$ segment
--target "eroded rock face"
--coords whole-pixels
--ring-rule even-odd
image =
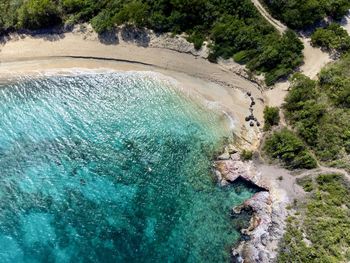
[[[193,43],[188,42],[185,35],[180,35],[172,36],[170,33],[166,34],[156,35],[155,33],[151,32],[150,36],[151,36],[150,46],[153,47],[160,48],[164,48],[176,51],[183,53],[188,53],[198,57],[207,58],[209,54],[209,49],[205,42],[201,49],[197,50],[195,48]]]
[[[247,181],[252,183],[258,187],[267,190],[269,189],[268,181],[265,181],[257,171],[252,162],[245,162],[241,161],[239,153],[235,153],[230,155],[230,157],[225,159],[221,158],[215,162],[216,174],[218,175],[220,172],[220,176],[217,177],[220,178],[219,182],[221,185],[225,185],[228,183],[232,183],[236,181],[239,177]],[[229,157],[226,153],[224,157]]]
[[[272,208],[271,206],[272,202],[269,191],[263,191],[257,193],[250,199],[245,202],[239,207],[235,208],[235,212],[238,213],[244,208],[249,207],[253,210],[253,215],[250,221],[250,224],[248,228],[241,231],[243,235],[244,234],[250,236],[250,240],[242,242],[237,248],[233,249],[233,257],[238,255],[244,259],[243,263],[244,262],[270,262],[270,252],[267,246],[268,242],[268,237],[270,236],[269,229],[272,224],[272,219],[271,214]]]
[[[215,174],[220,185],[227,185],[241,179],[258,187],[260,191],[254,195],[251,199],[246,200],[242,205],[233,208],[233,213],[239,214],[245,210],[252,210],[253,214],[250,221],[249,227],[241,230],[242,234],[249,237],[232,250],[233,262],[256,263],[274,262],[277,256],[276,250],[279,241],[283,235],[285,226],[285,219],[287,215],[286,209],[286,205],[276,193],[275,185],[267,178],[263,178],[261,174],[257,170],[253,162],[243,162],[240,158],[239,153],[232,153],[229,159],[215,161]]]

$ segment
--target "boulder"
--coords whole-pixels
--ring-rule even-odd
[[[220,160],[229,160],[230,159],[230,155],[228,151],[225,151],[224,153],[217,157],[219,161]]]

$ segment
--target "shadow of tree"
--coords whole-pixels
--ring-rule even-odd
[[[67,32],[67,29],[62,27],[58,27],[54,28],[50,28],[37,30],[22,30],[18,31],[19,35],[21,35],[23,39],[24,35],[26,35],[36,39],[42,39],[46,41],[50,41],[52,42],[60,40],[65,38],[65,37],[64,33]]]
[[[32,30],[20,30],[14,33],[6,33],[0,36],[0,44],[3,45],[7,42],[12,40],[16,40],[23,39],[29,36],[30,37],[36,39],[42,39],[46,41],[51,41],[51,42],[60,40],[65,38],[64,32],[65,34],[66,30],[62,28],[54,28],[52,29]]]
[[[130,26],[125,26],[120,29],[120,35],[123,41],[137,45],[137,46],[148,47],[150,42],[150,38],[148,33],[146,29],[138,28]]]
[[[98,38],[100,42],[106,45],[115,45],[119,44],[118,30],[114,29],[113,30],[102,33],[98,35]]]

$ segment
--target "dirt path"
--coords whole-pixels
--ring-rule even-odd
[[[329,53],[325,52],[324,52],[319,48],[318,48],[311,46],[311,39],[309,38],[304,37],[300,37],[300,40],[303,42],[304,46],[303,55],[304,53],[304,64],[300,67],[300,71],[305,75],[313,79],[317,78],[318,74],[324,66],[333,61]]]
[[[300,71],[307,76],[313,79],[315,79],[322,68],[327,64],[332,61],[329,54],[325,52],[318,48],[312,47],[310,42],[310,38],[304,37],[302,36],[298,38],[303,42],[305,48],[303,52],[304,58],[304,64],[300,67]],[[281,33],[283,33],[289,28],[279,21],[273,18],[260,2],[259,0],[252,0],[252,2],[263,17],[273,26]],[[349,23],[348,25],[350,30]]]
[[[277,20],[272,17],[269,13],[262,5],[259,0],[252,0],[252,2],[258,10],[263,17],[271,24],[282,34],[288,29],[284,24]]]
[[[337,168],[327,167],[323,166],[319,166],[318,168],[310,170],[304,171],[296,176],[296,178],[300,178],[311,175],[328,174],[326,173],[336,174],[340,174],[344,176],[349,182],[350,180],[350,175],[346,170]]]

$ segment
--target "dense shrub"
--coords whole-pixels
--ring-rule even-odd
[[[280,118],[279,113],[279,108],[277,107],[270,107],[266,106],[264,110],[264,130],[267,131],[273,126],[275,126],[279,125]]]
[[[147,24],[147,19],[149,6],[147,4],[140,1],[130,1],[132,2],[125,3],[119,12],[114,16],[113,20],[114,20],[116,24],[122,24],[128,22],[139,27],[146,26]]]
[[[102,34],[104,32],[112,30],[115,24],[112,18],[112,14],[110,12],[106,11],[102,11],[96,16],[92,19],[91,20],[91,24],[94,29],[98,34]]]
[[[350,253],[350,220],[349,216],[350,198],[350,191],[344,180],[343,176],[338,174],[326,174],[317,176],[315,182],[309,177],[303,178],[300,182],[311,194],[304,204],[297,209],[301,215],[300,221],[296,219],[288,221],[287,230],[281,243],[278,262],[282,263],[294,261],[299,262],[348,262]],[[303,240],[309,240],[308,244]]]
[[[294,75],[291,79],[291,89],[285,100],[284,109],[286,118],[291,125],[296,129],[297,133],[314,151],[316,155],[321,161],[328,162],[345,158],[350,152],[350,119],[349,100],[350,86],[347,84],[350,83],[350,72],[349,68],[350,60],[346,55],[342,60],[328,67],[321,72],[319,82],[314,81],[300,74]]]
[[[25,1],[18,11],[18,25],[20,28],[33,29],[39,29],[39,28],[52,26],[58,24],[61,20],[57,6],[55,2],[51,0],[29,0]]]
[[[290,27],[294,29],[300,29],[314,24],[322,19],[327,16],[330,16],[336,19],[339,19],[346,14],[350,8],[350,2],[347,0],[283,0],[285,1],[277,0],[264,0],[264,2],[275,17],[287,24]]]
[[[204,41],[205,41],[205,37],[202,33],[198,32],[193,32],[187,39],[188,41],[193,43],[195,48],[195,49],[199,50],[202,46]]]
[[[304,191],[309,192],[311,192],[313,189],[313,182],[312,177],[311,177],[305,176],[307,177],[299,178],[296,180],[299,185],[303,187]]]
[[[271,158],[280,160],[286,168],[291,169],[296,169],[300,168],[311,169],[317,167],[317,163],[314,157],[310,153],[307,149],[304,144],[293,132],[286,129],[275,132],[268,138],[267,138],[264,146],[264,150]]]
[[[0,1],[0,33],[14,28],[17,23],[18,17],[17,13],[23,1],[18,0],[20,1]]]
[[[349,50],[350,50],[350,37],[345,29],[340,26],[340,25],[336,23],[331,24],[325,28],[320,28],[318,29],[312,34],[311,41],[313,45],[321,47],[331,51],[334,50],[341,52],[345,52]]]
[[[252,159],[253,157],[253,152],[249,150],[243,150],[240,155],[240,157],[243,161],[247,161]]]
[[[320,74],[320,85],[321,91],[325,92],[331,100],[336,106],[341,107],[350,108],[350,54],[342,57],[342,59],[334,64],[323,69]]]
[[[286,109],[287,117],[293,119],[294,110],[295,112],[303,108],[303,104],[305,101],[314,100],[317,98],[316,88],[317,82],[312,80],[304,75],[299,73],[296,73],[291,77],[290,82],[291,82],[290,87],[290,91],[285,99],[284,109]]]

